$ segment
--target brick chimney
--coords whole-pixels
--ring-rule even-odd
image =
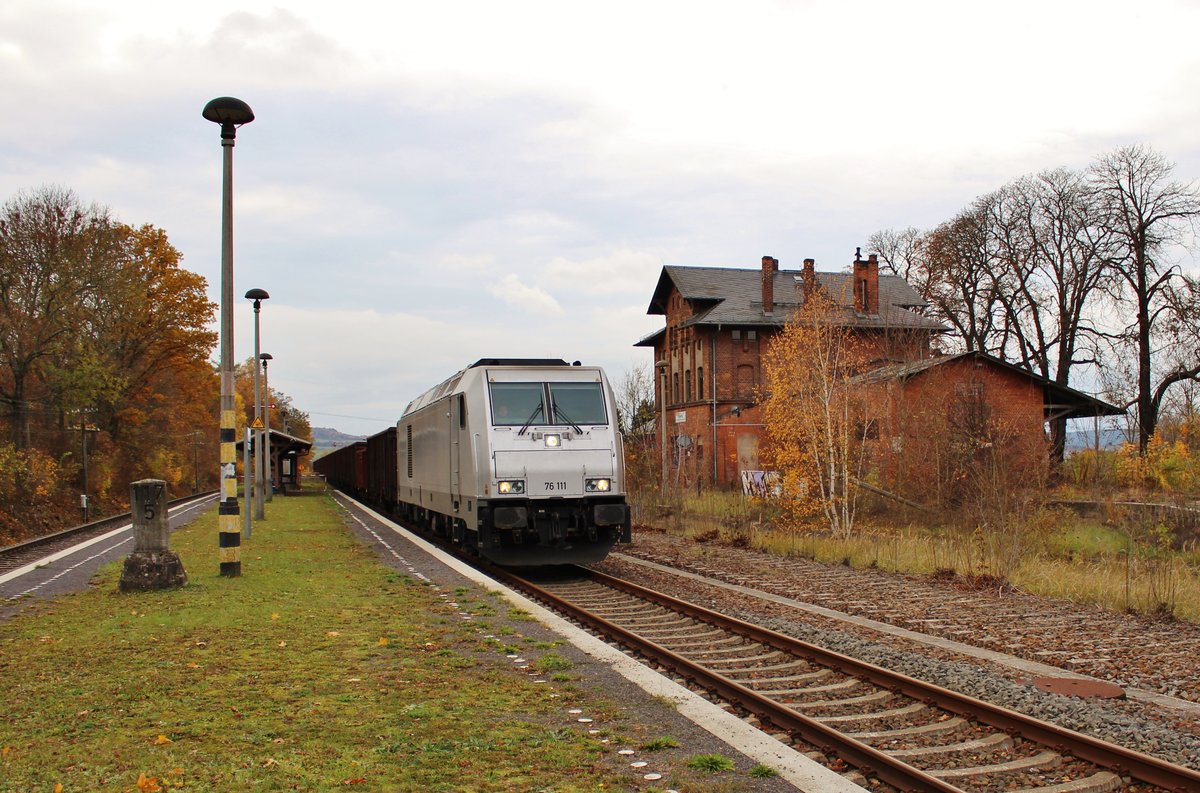
[[[764,314],[772,314],[774,307],[774,279],[775,275],[778,270],[778,260],[769,256],[762,256],[762,296],[763,310]]]
[[[871,253],[865,261],[861,257],[861,249],[856,249],[856,255],[853,267],[854,306],[856,311],[871,315],[879,315],[879,268],[877,254]]]
[[[815,260],[811,258],[806,258],[803,262],[802,281],[803,295],[805,303],[813,293],[816,287],[815,266]]]

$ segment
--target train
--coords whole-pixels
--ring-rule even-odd
[[[411,401],[394,427],[324,455],[313,466],[332,484],[362,498],[422,530],[446,538],[499,565],[514,567],[586,563],[602,560],[615,544],[631,542],[631,521],[625,488],[624,457],[612,388],[602,368],[558,359],[485,358],[473,363]]]

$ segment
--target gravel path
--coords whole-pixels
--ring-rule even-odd
[[[659,532],[638,530],[631,545],[620,549],[625,554],[723,581],[1057,667],[1064,670],[1200,703],[1200,626],[1178,622],[1160,622],[1020,593],[971,590],[956,580],[932,579],[820,564],[804,559],[785,559],[750,550],[696,543]],[[742,594],[655,570],[622,558],[618,553],[597,567],[719,610],[890,668],[1194,768],[1200,769],[1200,709],[1182,710],[1129,699],[1087,700],[1044,693],[1033,687],[1029,673]]]

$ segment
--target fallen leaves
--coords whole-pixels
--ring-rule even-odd
[[[147,777],[144,773],[140,773],[136,784],[140,793],[160,793],[164,789],[159,785],[157,777]]]
[[[155,745],[161,745],[168,744],[174,742],[170,738],[163,734],[159,734],[154,741]]]
[[[378,646],[387,646],[389,643],[389,639],[385,637],[380,637],[378,641]]]

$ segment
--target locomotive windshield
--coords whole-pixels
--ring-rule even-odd
[[[493,426],[520,426],[526,423],[543,419],[545,415],[543,386],[539,383],[490,383],[490,389]]]
[[[550,383],[549,388],[555,415],[555,424],[607,424],[603,395],[599,383]]]
[[[493,426],[560,425],[587,425],[607,424],[603,393],[599,383],[489,383]]]

